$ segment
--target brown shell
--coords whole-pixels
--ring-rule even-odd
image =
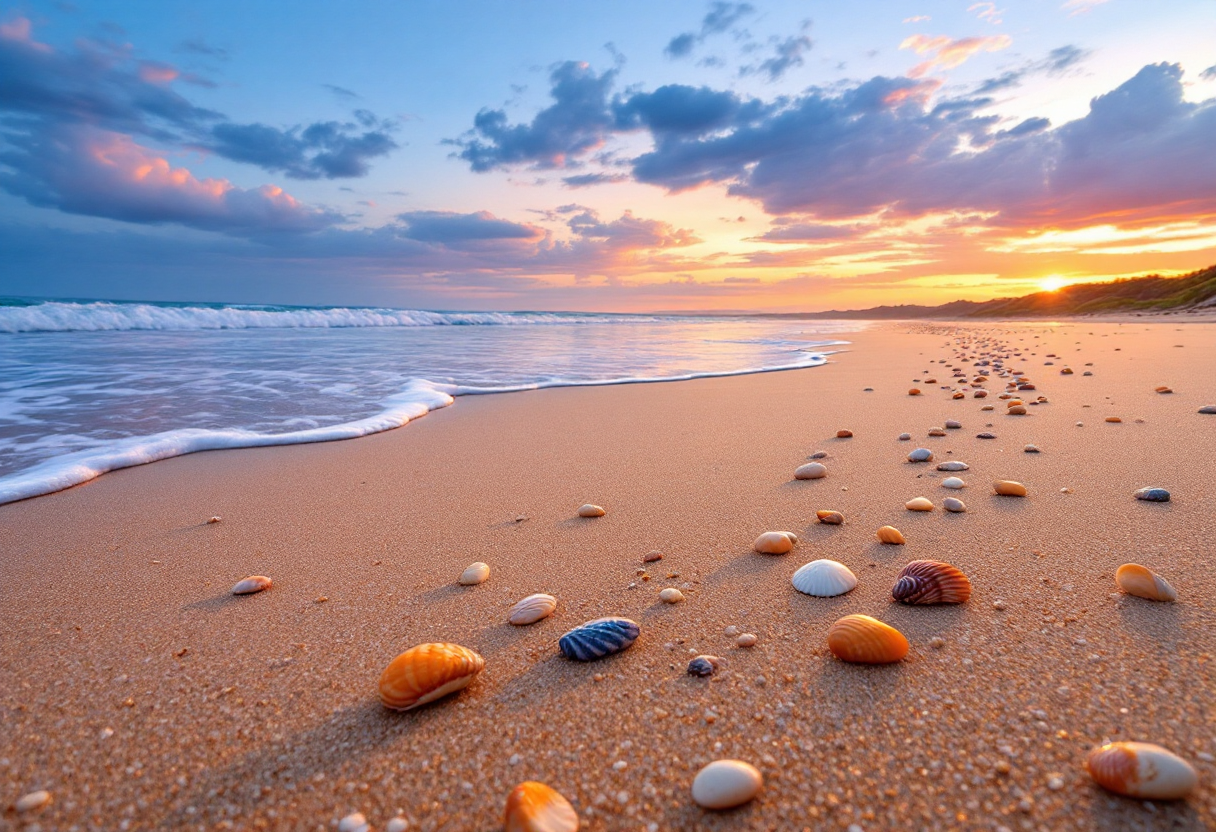
[[[901,545],[906,544],[906,540],[900,531],[890,525],[884,526],[877,530],[877,537],[883,544],[894,544]]]
[[[572,806],[560,793],[543,783],[528,781],[517,785],[509,794],[504,815],[503,832],[578,832],[579,818]]]
[[[1117,584],[1125,593],[1155,601],[1176,601],[1177,593],[1168,582],[1145,567],[1135,563],[1128,563],[1120,566],[1116,572],[1115,579]]]
[[[1014,481],[999,481],[994,484],[995,493],[999,495],[1008,496],[1024,497],[1028,494],[1026,487],[1021,483]]]
[[[948,563],[925,560],[919,560],[908,563],[900,573],[892,592],[893,599],[908,604],[952,604],[965,603],[971,595],[971,583],[962,571]]]
[[[847,662],[873,664],[883,664],[896,662],[904,658],[909,650],[909,643],[898,630],[869,616],[855,614],[842,617],[832,625],[827,636],[829,650],[837,657]]]
[[[908,392],[908,396],[916,396],[921,395],[920,389],[916,388],[911,388]]]
[[[834,510],[818,510],[816,514],[818,521],[823,524],[838,525],[844,523],[844,517],[842,513]]]
[[[396,657],[383,672],[379,681],[379,694],[384,706],[394,710],[409,710],[466,687],[484,667],[484,660],[478,653],[459,645],[448,643],[427,643],[412,648]]]
[[[1197,785],[1198,779],[1195,771],[1186,761],[1162,747],[1150,743],[1136,742],[1114,742],[1093,749],[1084,764],[1091,777],[1102,787],[1118,794],[1144,799],[1172,800],[1186,797]]]

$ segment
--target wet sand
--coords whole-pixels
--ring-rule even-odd
[[[198,454],[113,473],[71,490],[0,508],[0,806],[40,788],[54,797],[41,811],[0,813],[0,829],[335,829],[341,816],[360,810],[377,831],[400,813],[418,830],[497,830],[507,792],[521,780],[544,780],[572,801],[586,830],[1216,829],[1216,418],[1195,413],[1216,400],[1216,325],[1162,322],[1114,324],[887,324],[850,336],[853,346],[821,368],[733,378],[469,397],[398,430],[349,442]],[[1081,767],[1092,745],[1119,738],[1156,742],[1187,758],[1200,774],[1199,791],[1181,803],[1147,803],[1101,792]],[[481,652],[487,668],[467,690],[412,713],[386,712],[374,693],[381,669],[403,649],[428,641],[454,641]],[[952,400],[946,390],[956,333],[1005,341],[1025,353],[1017,362],[1050,402],[1011,418],[997,398]],[[846,665],[826,651],[826,629],[847,613],[868,613],[901,629],[913,646],[905,662],[881,667]],[[961,607],[906,607],[890,601],[897,572],[911,559],[948,560],[969,574],[975,594]],[[700,766],[718,757],[748,760],[767,778],[761,797],[739,810],[712,814],[693,805],[689,785]],[[570,627],[603,615],[626,615],[642,624],[635,646],[603,661],[578,665],[559,656],[555,640]],[[850,594],[827,600],[797,594],[788,581],[797,566],[823,556],[846,563],[861,580]],[[1112,573],[1127,560],[1154,568],[1178,589],[1178,602],[1165,605],[1117,594]],[[904,461],[915,446],[970,464],[961,493],[940,488],[941,471]],[[559,597],[556,615],[526,628],[506,624],[509,604],[536,591]],[[750,551],[759,532],[789,529],[802,538],[792,553],[774,558]],[[906,512],[909,498],[964,499],[966,514]],[[697,652],[725,657],[725,669],[709,679],[687,677],[684,665]],[[255,572],[274,577],[272,590],[243,598],[227,594],[234,582]],[[822,449],[828,477],[794,482],[793,470]],[[460,588],[455,580],[473,560],[492,566],[486,584]],[[1150,484],[1170,489],[1172,503],[1136,502],[1131,493]],[[881,546],[873,535],[885,523],[903,530],[907,546]],[[1027,499],[995,497],[995,479],[1025,482]],[[725,627],[758,634],[756,647],[737,649]],[[843,526],[815,524],[817,508],[844,512]],[[636,573],[650,549],[664,552],[644,582]],[[943,438],[925,434],[950,418],[964,424]],[[602,519],[575,516],[586,501],[606,507]],[[658,592],[679,586],[684,603],[661,604]]]

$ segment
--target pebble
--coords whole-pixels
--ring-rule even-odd
[[[800,480],[811,480],[825,477],[827,473],[827,468],[823,464],[816,462],[811,462],[800,466],[795,470],[794,475],[795,479]]]
[[[930,449],[924,448],[918,448],[908,454],[907,459],[911,462],[925,462],[933,460],[933,453]]]
[[[699,771],[692,784],[692,796],[695,803],[704,808],[718,810],[734,808],[749,802],[757,796],[763,785],[763,775],[753,766],[740,760],[718,760],[708,764]]]
[[[467,567],[458,578],[458,584],[464,586],[471,586],[478,585],[485,582],[488,578],[490,574],[490,568],[485,562],[474,562]]]
[[[725,635],[732,638],[740,634],[740,629],[735,625],[728,625],[724,630]]]
[[[661,560],[663,557],[662,553],[657,550],[653,550],[646,554],[643,559],[643,563],[649,563]]]
[[[836,434],[837,438],[850,438],[854,435],[852,431],[846,429],[838,430]]]
[[[932,427],[928,432],[928,436],[933,437],[940,437],[946,435],[946,431],[939,427]]]
[[[409,826],[409,822],[404,817],[393,817],[388,823],[385,828],[386,832],[406,832]]]
[[[910,433],[901,433],[898,437],[898,441],[910,441],[912,437]]]
[[[688,675],[700,677],[705,677],[713,675],[719,668],[722,660],[718,657],[709,655],[698,655],[691,660],[687,667],[687,671]]]
[[[340,821],[338,825],[339,832],[370,832],[370,825],[362,813],[356,812],[343,817]]]
[[[1028,444],[1024,446],[1023,451],[1026,453],[1040,453],[1040,449],[1033,444]]]
[[[965,462],[954,460],[939,463],[936,467],[937,471],[952,472],[962,471],[969,469],[969,465]]]
[[[982,432],[977,434],[977,438],[982,439],[995,439],[997,438],[995,434],[988,432]]]
[[[209,524],[215,524],[221,522],[222,518],[219,516],[211,516],[206,522]]]
[[[908,396],[918,396],[922,394],[920,388],[911,388],[908,392]]]
[[[1083,422],[1079,421],[1078,420],[1075,424],[1076,427],[1083,427]]]
[[[831,510],[818,510],[816,513],[817,521],[823,524],[835,525],[843,524],[844,520],[843,514],[837,511]]]
[[[992,602],[993,609],[1000,611],[1006,609],[1006,605],[1004,601],[999,599]]]
[[[1169,394],[1173,392],[1172,389],[1167,386],[1160,386],[1155,388],[1155,392],[1159,394]]]
[[[259,575],[252,575],[238,582],[231,590],[231,594],[238,595],[254,594],[269,589],[273,584],[270,577]]]
[[[947,477],[941,483],[942,487],[949,489],[955,489],[955,490],[964,488],[966,484],[965,481],[958,477]]]
[[[999,495],[1006,496],[1024,497],[1028,494],[1026,487],[1021,483],[1014,481],[999,481],[994,484],[995,493]]]
[[[905,503],[905,508],[911,511],[916,511],[920,512],[927,511],[932,511],[935,505],[928,499],[924,497],[917,497]]]
[[[785,554],[791,551],[797,538],[788,532],[767,532],[760,535],[754,542],[753,547],[756,552],[766,554]]]
[[[995,409],[993,405],[986,405],[982,407],[981,406],[981,411],[992,411]]]
[[[947,420],[945,423],[945,429],[962,429],[962,422],[955,420]]]
[[[759,639],[754,633],[741,633],[736,640],[736,645],[741,648],[749,648],[755,645]]]
[[[821,451],[817,451],[810,455],[809,459],[814,460],[822,459],[828,456],[827,452]]]
[[[946,511],[954,513],[961,513],[966,511],[965,503],[961,500],[950,496],[943,501],[943,507]]]
[[[684,600],[684,596],[680,590],[675,588],[666,588],[659,593],[660,600],[666,603],[673,604],[679,603]]]
[[[1110,423],[1121,423],[1122,419],[1117,416],[1110,416],[1105,418],[1105,422]]]
[[[32,811],[43,808],[51,802],[52,796],[50,792],[45,790],[40,790],[28,793],[19,798],[14,804],[14,808],[18,813],[22,813]]]
[[[592,504],[583,504],[578,510],[578,516],[583,517],[600,517],[606,514],[605,510],[600,506]]]
[[[1028,411],[1025,405],[1019,405],[1021,404],[1012,406],[1007,409],[1007,415],[1026,415]]]
[[[1136,491],[1134,495],[1137,500],[1157,502],[1169,502],[1171,498],[1170,492],[1164,488],[1154,487],[1145,487]]]
[[[945,645],[945,640],[940,637],[933,637],[929,642],[930,647],[934,649],[942,649]]]
[[[1216,405],[1207,405],[1209,406],[1204,406],[1199,409],[1197,413],[1211,415],[1216,413]]]

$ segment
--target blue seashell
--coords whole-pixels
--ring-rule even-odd
[[[559,639],[559,648],[566,657],[578,661],[591,661],[623,650],[632,645],[639,635],[641,629],[637,623],[627,618],[605,617],[588,622],[568,632]]]
[[[1169,490],[1157,487],[1146,487],[1136,491],[1134,495],[1136,499],[1140,500],[1158,502],[1169,502],[1171,498]]]

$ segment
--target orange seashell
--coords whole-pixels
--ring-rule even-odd
[[[971,595],[971,583],[962,571],[948,563],[924,560],[908,563],[900,573],[891,594],[895,600],[908,604],[965,603]]]
[[[427,643],[412,648],[396,657],[383,672],[379,681],[379,694],[384,705],[390,709],[405,711],[433,701],[467,686],[484,667],[484,660],[478,653],[459,645],[448,643]]]
[[[884,664],[896,662],[904,658],[909,650],[909,643],[898,630],[869,616],[855,614],[842,617],[832,625],[827,636],[829,650],[837,657],[847,662],[873,664]]]
[[[1115,576],[1116,583],[1125,593],[1155,601],[1175,601],[1177,597],[1176,592],[1168,582],[1145,567],[1138,564],[1128,563],[1120,566],[1117,570]]]
[[[965,399],[965,393],[961,392],[956,392],[952,395],[952,399]]]
[[[1028,494],[1026,487],[1021,483],[1014,481],[999,481],[994,484],[995,493],[999,495],[1008,496],[1024,497]]]
[[[1090,776],[1102,787],[1121,795],[1145,799],[1171,800],[1185,797],[1197,787],[1198,779],[1196,772],[1185,760],[1155,744],[1139,742],[1113,742],[1090,751],[1085,765]]]
[[[908,392],[908,396],[917,396],[922,394],[919,388],[911,388]]]
[[[528,781],[517,785],[508,796],[504,818],[504,832],[576,832],[579,827],[579,819],[573,807],[560,793],[543,783]]]
[[[832,510],[817,510],[816,514],[818,521],[823,524],[838,525],[844,523],[844,517],[842,513]]]
[[[900,531],[890,525],[884,526],[877,530],[877,537],[882,543],[900,545],[906,544],[906,540]]]
[[[254,594],[265,590],[271,588],[273,582],[271,578],[263,575],[252,575],[240,581],[232,588],[231,593],[234,595],[241,595]]]
[[[836,438],[849,438],[853,437],[853,431],[845,429],[837,430]]]

